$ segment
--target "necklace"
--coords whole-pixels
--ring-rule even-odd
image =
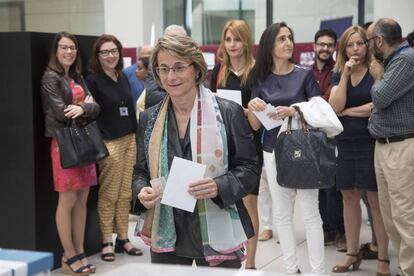
[[[240,76],[242,72],[241,68],[240,70],[235,70],[232,66],[232,70],[231,70],[236,76]]]

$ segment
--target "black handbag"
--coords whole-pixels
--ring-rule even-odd
[[[325,133],[317,129],[309,129],[302,112],[299,107],[293,106],[299,115],[301,123],[301,129],[291,130],[292,118],[289,116],[287,130],[279,135],[276,142],[275,150],[275,154],[277,173],[277,181],[280,186],[288,188],[301,189],[320,189],[329,188],[333,186],[335,182],[336,164],[336,158],[335,154],[336,144],[334,138],[328,138]]]
[[[109,155],[109,153],[105,145],[96,122],[96,120],[84,126],[76,123],[75,120],[70,120],[66,127],[56,130],[56,139],[58,144],[61,163],[62,168],[83,167],[95,163]]]

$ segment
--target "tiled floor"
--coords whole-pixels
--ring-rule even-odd
[[[112,263],[104,262],[99,258],[99,254],[89,257],[90,262],[97,266],[97,271],[96,275],[123,275],[121,276],[136,275],[142,276],[145,275],[161,275],[165,276],[176,275],[211,275],[211,269],[197,271],[197,273],[193,270],[185,272],[172,268],[165,269],[154,268],[150,263],[150,258],[149,249],[138,237],[130,237],[132,243],[144,251],[144,255],[139,257],[130,256],[123,254],[116,254],[116,261]],[[228,275],[248,276],[271,275],[283,275],[282,257],[280,245],[276,243],[276,237],[266,242],[259,242],[257,251],[256,264],[259,271],[252,271],[248,270],[233,272],[219,270],[215,270],[215,276]],[[311,271],[307,260],[307,250],[304,227],[301,221],[301,215],[297,214],[295,219],[297,242],[297,252],[300,263],[301,270],[305,273]],[[334,246],[326,246],[325,252],[326,271],[328,275],[336,275],[330,272],[333,266],[343,258],[344,254],[336,251]],[[375,275],[376,269],[376,260],[364,260],[361,265],[358,271],[339,274],[337,275],[368,276]],[[370,241],[370,229],[367,223],[366,215],[363,213],[363,222],[361,234],[361,241],[364,242]],[[390,248],[391,270],[393,276],[398,272],[396,257],[392,248]],[[132,233],[136,223],[135,221],[130,221],[130,233]],[[64,275],[58,270],[54,270],[51,275]]]

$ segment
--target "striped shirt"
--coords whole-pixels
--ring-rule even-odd
[[[368,126],[371,134],[374,138],[385,138],[407,134],[414,133],[414,50],[408,46],[408,42],[403,42],[394,53],[391,54],[384,62],[385,67],[382,79],[376,82],[373,86],[371,90],[372,101],[374,106]]]

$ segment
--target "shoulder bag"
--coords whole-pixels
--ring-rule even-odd
[[[56,131],[56,139],[58,144],[61,163],[62,168],[83,167],[95,163],[109,155],[109,153],[105,145],[96,122],[96,120],[84,126],[76,123],[76,120],[70,120],[67,126]]]
[[[289,116],[287,130],[281,133],[277,139],[274,153],[275,153],[277,172],[277,181],[280,186],[288,188],[299,189],[320,189],[329,188],[333,186],[335,182],[334,180],[336,171],[336,158],[335,151],[336,147],[335,140],[327,137],[325,133],[317,129],[310,129],[299,107],[293,106],[299,115],[301,123],[301,128],[293,130],[291,128],[293,118]]]

